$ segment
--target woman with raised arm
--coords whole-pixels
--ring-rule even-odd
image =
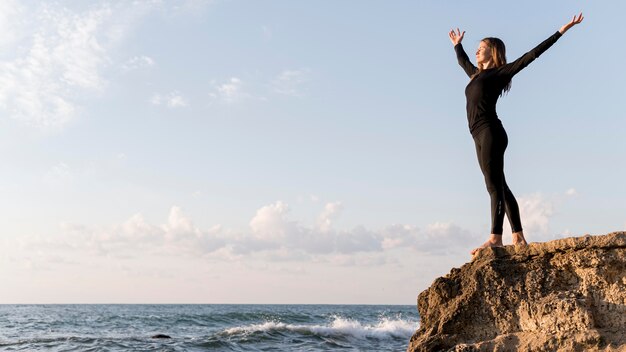
[[[496,104],[499,96],[510,90],[512,77],[527,66],[549,48],[570,28],[582,22],[583,18],[581,13],[536,47],[511,63],[506,63],[505,46],[501,39],[491,37],[485,38],[481,41],[476,52],[476,67],[471,63],[461,44],[466,31],[452,30],[448,34],[454,46],[459,64],[471,80],[465,90],[467,102],[466,106],[469,128],[475,143],[478,160],[491,200],[491,237],[480,247],[475,249],[470,253],[475,254],[482,248],[503,246],[502,238],[504,215],[506,215],[511,225],[514,245],[526,245],[517,202],[506,182],[504,172],[504,155],[508,142],[508,137],[496,112]]]

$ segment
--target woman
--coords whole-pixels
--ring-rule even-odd
[[[448,34],[454,46],[459,64],[471,79],[465,90],[469,128],[475,143],[478,160],[491,200],[491,236],[481,247],[472,250],[472,255],[476,254],[481,248],[502,246],[502,229],[505,213],[511,225],[514,245],[526,245],[520,218],[518,205],[506,182],[504,174],[504,155],[508,142],[507,135],[496,113],[496,104],[499,96],[510,90],[512,77],[523,69],[550,47],[569,29],[584,19],[581,13],[539,45],[516,60],[507,64],[504,43],[498,38],[488,37],[481,41],[476,52],[477,67],[471,63],[461,44],[466,31],[452,30]]]

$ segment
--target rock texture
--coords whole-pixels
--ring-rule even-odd
[[[455,268],[446,276],[436,279],[430,287],[418,296],[418,308],[421,320],[419,330],[412,336],[407,352],[434,351],[626,351],[626,232],[615,232],[607,235],[569,238],[521,247],[508,246],[482,249],[472,261],[459,269]]]

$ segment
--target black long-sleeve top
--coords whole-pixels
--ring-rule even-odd
[[[516,60],[499,67],[484,70],[470,81],[465,90],[467,101],[466,105],[469,128],[472,136],[475,136],[481,131],[489,126],[497,125],[501,126],[501,122],[498,117],[496,111],[496,103],[503,90],[513,76],[527,66],[550,47],[561,37],[561,32],[557,32],[541,43],[533,49],[526,53]],[[460,42],[454,47],[459,64],[464,70],[470,78],[479,70],[470,61]]]

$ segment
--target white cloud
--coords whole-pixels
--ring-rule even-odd
[[[128,239],[137,240],[145,240],[159,236],[162,232],[156,227],[147,223],[141,214],[136,214],[120,225],[120,233],[128,235]]]
[[[301,91],[301,86],[309,80],[310,73],[310,69],[301,69],[299,70],[285,70],[280,73],[276,78],[272,80],[271,84],[275,92],[281,94],[285,95],[298,97],[304,95]]]
[[[286,203],[280,201],[260,208],[249,224],[252,231],[252,236],[244,237],[237,243],[235,249],[242,252],[282,248],[288,248],[295,251],[302,251],[313,254],[326,254],[335,252],[348,253],[363,251],[380,250],[380,241],[376,238],[376,234],[362,227],[357,227],[353,230],[335,231],[330,228],[330,222],[337,214],[341,207],[340,202],[327,204],[319,217],[318,227],[308,227],[300,224],[296,221],[292,221],[287,218],[289,208]]]
[[[198,255],[203,255],[214,251],[224,246],[225,242],[218,236],[222,226],[217,225],[207,230],[202,230],[196,227],[190,218],[185,215],[180,207],[174,206],[170,211],[167,223],[161,226],[165,243],[165,248],[168,252],[179,253],[186,253]]]
[[[320,215],[318,219],[318,227],[321,232],[328,232],[331,230],[332,222],[339,216],[342,209],[342,205],[341,202],[336,202],[332,203],[327,203],[324,209]]]
[[[186,100],[183,96],[178,93],[174,93],[168,97],[167,102],[167,106],[171,108],[183,107],[187,107],[188,105],[187,101]]]
[[[239,78],[232,77],[228,83],[221,84],[218,88],[218,92],[228,101],[234,101],[241,93],[242,82]]]
[[[265,206],[257,210],[256,214],[249,224],[254,237],[261,240],[277,241],[281,241],[291,234],[298,233],[298,229],[295,222],[291,222],[286,219],[286,215],[289,211],[288,205],[283,202],[279,201],[273,204]]]
[[[131,58],[127,62],[122,65],[122,69],[126,71],[138,70],[139,69],[154,67],[156,65],[155,60],[147,56],[136,56]]]
[[[554,201],[547,198],[541,193],[535,193],[533,194],[525,195],[517,198],[518,203],[520,210],[520,214],[525,236],[529,240],[533,241],[542,240],[549,240],[555,237],[549,234],[550,228],[550,220],[555,211]],[[511,231],[508,219],[505,218],[504,229],[504,235],[507,236],[511,234]]]
[[[382,251],[381,238],[380,233],[367,229],[362,226],[358,226],[353,229],[348,231],[340,231],[335,234],[335,251],[341,253],[345,253],[377,251]]]
[[[212,84],[214,87],[214,91],[208,95],[214,99],[224,103],[230,104],[238,102],[244,99],[250,95],[244,92],[243,87],[244,85],[242,80],[236,77],[232,77],[226,82],[219,84],[213,80]]]
[[[469,231],[449,222],[436,222],[426,226],[423,230],[411,225],[400,225],[398,224],[389,226],[383,230],[384,238],[382,243],[383,247],[387,249],[409,247],[421,253],[443,254],[461,251],[477,245],[479,240],[477,236]]]
[[[86,249],[97,255],[109,255],[121,257],[135,257],[139,251],[149,253],[160,253],[178,255],[203,255],[214,251],[224,246],[223,240],[219,238],[218,233],[222,229],[218,226],[203,231],[194,226],[192,221],[182,211],[179,207],[173,206],[170,210],[167,221],[161,225],[156,225],[148,223],[141,214],[135,214],[127,220],[118,225],[103,227],[92,227],[79,224],[61,223],[62,238],[54,240],[48,239],[43,243],[47,246],[54,246],[62,248]]]
[[[34,15],[36,22],[35,28],[29,36],[24,50],[18,50],[21,54],[12,60],[0,62],[0,107],[12,117],[40,127],[66,124],[73,116],[78,108],[74,101],[76,90],[101,90],[105,83],[100,72],[102,67],[108,62],[106,52],[98,36],[105,22],[111,15],[111,11],[107,6],[93,9],[81,14],[73,13],[66,9],[59,9],[43,5]]]
[[[180,207],[175,206],[171,208],[168,218],[168,222],[163,226],[164,231],[167,235],[166,237],[169,239],[174,239],[184,237],[193,236],[197,236],[201,234],[201,232],[199,229],[195,228],[190,218],[186,217],[183,213]]]
[[[38,127],[62,126],[72,120],[81,109],[80,102],[86,95],[102,92],[107,84],[103,72],[112,63],[111,52],[124,38],[129,29],[150,7],[149,3],[144,4],[123,2],[109,4],[87,5],[87,9],[83,11],[71,10],[58,3],[42,2],[30,7],[20,7],[16,1],[3,1],[0,5],[0,41],[3,51],[14,53],[10,58],[0,59],[0,108],[10,117]]]
[[[545,234],[548,233],[550,217],[553,215],[554,209],[552,202],[544,198],[542,194],[536,193],[525,197],[521,197],[518,201],[520,208],[520,212],[525,230],[532,232],[537,232]]]
[[[40,128],[62,126],[74,119],[81,110],[81,101],[90,95],[101,93],[106,87],[105,70],[114,64],[114,51],[126,38],[131,29],[153,10],[185,9],[195,11],[208,5],[211,1],[187,0],[172,6],[162,1],[125,1],[89,3],[81,7],[85,10],[70,9],[56,2],[39,2],[29,5],[12,0],[0,1],[0,47],[5,54],[0,55],[0,107],[9,117]],[[155,61],[146,56],[137,56],[120,65],[123,70],[153,66]],[[186,102],[180,95],[163,102],[172,107],[186,106]]]
[[[416,243],[419,238],[419,228],[409,225],[403,225],[395,224],[389,226],[383,230],[383,238],[381,243],[382,249],[389,249],[415,246]]]
[[[434,253],[445,253],[453,251],[453,249],[462,247],[463,248],[476,245],[476,241],[477,237],[467,230],[461,228],[453,223],[445,222],[437,222],[427,226],[425,233],[427,235],[422,237],[422,243],[420,243],[420,248],[429,247],[427,252]]]
[[[578,195],[578,193],[576,189],[572,188],[569,189],[564,193],[568,196],[574,196]]]
[[[185,97],[181,93],[177,91],[173,91],[165,95],[155,94],[151,97],[150,102],[154,105],[163,105],[169,108],[181,108],[189,106]]]
[[[272,92],[283,95],[298,97],[303,96],[302,87],[308,80],[310,69],[303,69],[299,70],[284,70],[276,77],[268,83],[264,83],[259,86],[258,82],[249,82],[237,77],[231,77],[225,81],[219,82],[215,80],[211,81],[212,90],[208,95],[213,101],[225,104],[239,104],[249,100],[264,101],[268,100],[263,96]]]

